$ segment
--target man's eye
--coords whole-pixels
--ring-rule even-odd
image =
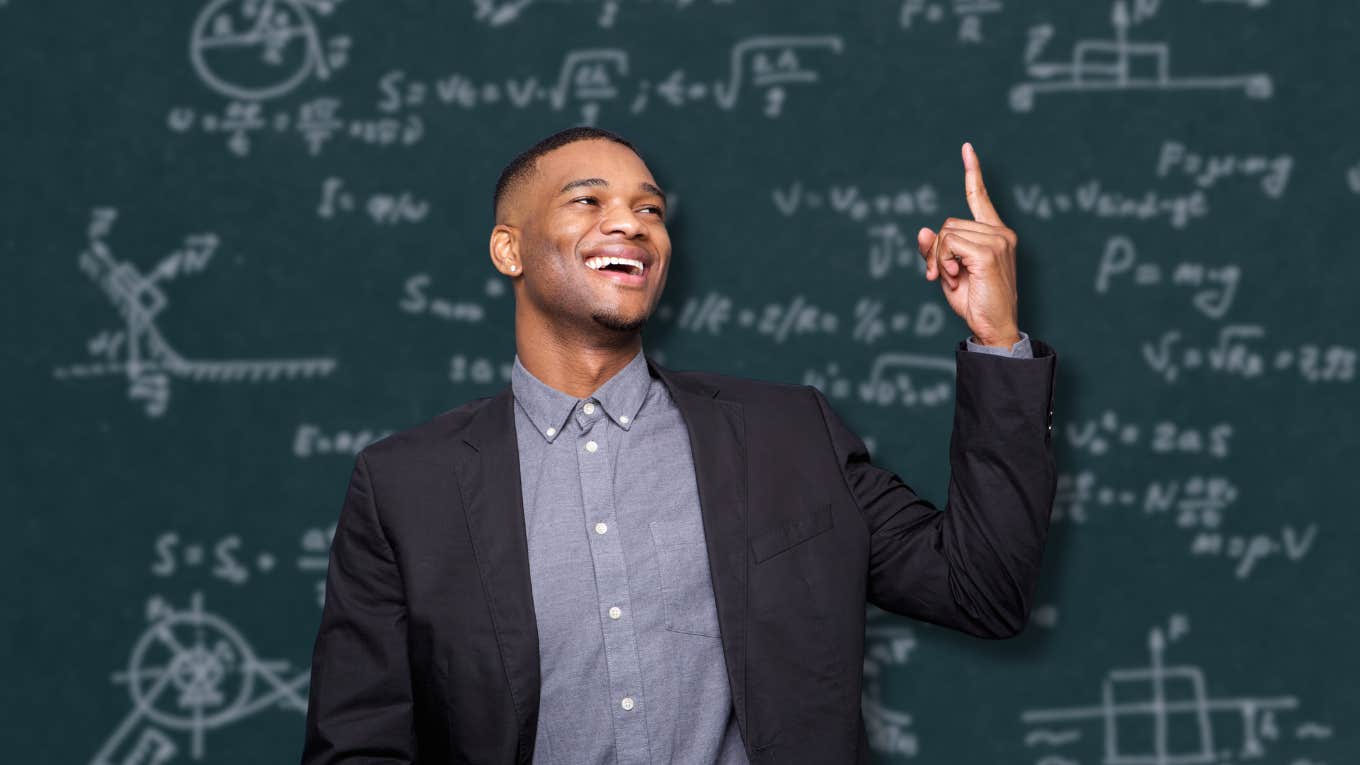
[[[659,207],[654,205],[645,207],[644,209],[653,211],[658,217],[664,217],[664,211]]]
[[[582,197],[573,200],[573,202],[580,202],[584,201],[593,203],[596,202],[595,197]]]

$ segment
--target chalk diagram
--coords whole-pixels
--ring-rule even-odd
[[[270,707],[306,714],[309,669],[300,670],[288,677],[289,662],[260,660],[238,630],[217,615],[204,611],[202,594],[195,592],[188,609],[178,611],[157,596],[149,600],[146,613],[151,624],[132,648],[127,670],[113,674],[113,682],[126,685],[133,708],[95,754],[90,765],[111,765],[115,763],[168,763],[180,750],[168,732],[189,732],[191,757],[199,760],[203,756],[206,733],[239,721]],[[145,722],[139,737],[129,737],[133,730]]]
[[[917,641],[910,627],[889,613],[872,606],[867,606],[864,666],[864,685],[861,703],[870,748],[879,753],[913,757],[920,751],[916,732],[911,728],[913,721],[910,714],[887,706],[883,701],[882,686],[884,676],[890,668],[903,666],[909,661],[911,652],[917,647]]]
[[[715,82],[713,86],[715,101],[724,109],[733,109],[742,88],[743,62],[749,53],[751,62],[750,87],[765,89],[767,117],[777,115],[786,97],[785,84],[816,83],[820,78],[816,70],[804,67],[796,52],[800,50],[823,49],[839,55],[843,49],[842,39],[835,35],[815,36],[760,36],[745,39],[734,45],[731,52],[728,83]],[[673,81],[658,88],[678,85]]]
[[[1170,74],[1170,46],[1166,43],[1129,42],[1127,33],[1132,22],[1125,0],[1115,0],[1112,15],[1114,39],[1082,39],[1074,46],[1070,62],[1042,61],[1037,59],[1054,31],[1049,24],[1032,29],[1024,67],[1033,80],[1014,85],[1009,94],[1009,104],[1014,112],[1028,112],[1033,109],[1036,95],[1040,93],[1143,90],[1228,90],[1241,88],[1249,98],[1269,99],[1273,92],[1272,79],[1266,74],[1213,77],[1206,76],[1174,77]]]
[[[323,42],[311,15],[326,16],[332,12],[339,0],[211,0],[196,17],[190,39],[189,54],[195,70],[204,83],[222,95],[239,100],[260,101],[283,95],[291,91],[313,74],[323,81],[346,62],[350,42],[348,37],[338,35]]]
[[[130,262],[116,260],[105,240],[118,213],[112,208],[96,208],[92,214],[88,247],[77,259],[83,273],[100,286],[126,324],[122,331],[102,331],[87,343],[89,353],[100,361],[55,368],[52,373],[58,380],[113,375],[125,376],[129,382],[128,398],[143,401],[146,414],[154,418],[165,414],[169,402],[171,377],[203,382],[252,382],[327,376],[335,369],[336,359],[328,358],[200,360],[183,357],[167,341],[157,325],[157,318],[169,303],[162,285],[184,275],[199,273],[209,265],[219,242],[214,234],[188,235],[185,246],[162,259],[149,274],[143,274]]]
[[[1204,670],[1194,665],[1167,666],[1162,659],[1169,640],[1160,628],[1152,628],[1147,639],[1150,658],[1148,666],[1111,669],[1102,681],[1100,702],[1088,706],[1026,710],[1020,716],[1025,724],[1054,726],[1033,729],[1024,737],[1027,748],[1049,747],[1052,751],[1036,758],[1037,765],[1080,765],[1082,759],[1057,751],[1081,741],[1083,730],[1073,722],[1100,721],[1104,744],[1099,759],[1091,758],[1102,765],[1225,765],[1266,756],[1266,742],[1277,742],[1285,735],[1276,713],[1297,708],[1298,700],[1294,696],[1214,698],[1207,694]],[[1331,728],[1315,722],[1304,722],[1293,728],[1293,740],[1329,739]],[[1240,742],[1235,751],[1223,743],[1224,728],[1235,728]],[[1173,618],[1171,634],[1175,636],[1177,623]]]

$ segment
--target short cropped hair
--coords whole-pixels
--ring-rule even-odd
[[[627,147],[642,159],[640,151],[630,142],[616,133],[600,128],[588,126],[576,126],[559,131],[539,141],[513,159],[502,171],[498,179],[493,196],[493,216],[497,215],[502,201],[514,187],[525,181],[534,172],[536,160],[541,156],[559,147],[582,140],[595,139],[609,140]]]

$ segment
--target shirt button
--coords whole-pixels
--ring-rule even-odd
[[[594,440],[587,442],[586,447],[587,451],[592,453],[597,452],[598,446]]]
[[[610,608],[608,612],[610,618],[615,620],[620,619],[622,615],[622,611],[619,607],[615,606]]]
[[[629,417],[627,416],[620,416],[618,421],[622,424],[627,424],[629,421]]]
[[[608,529],[607,524],[603,522],[597,522],[594,527],[595,532],[600,535],[602,535],[606,533]]]
[[[554,427],[550,427],[546,430],[546,434],[551,437],[552,436],[556,433],[556,429]]]
[[[594,405],[591,403],[586,403],[583,408],[583,411],[587,414],[593,414],[595,409]]]
[[[634,707],[634,700],[630,697],[624,697],[621,701],[621,707],[626,711],[631,711]]]

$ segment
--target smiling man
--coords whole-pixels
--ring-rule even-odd
[[[942,513],[893,473],[871,463],[865,447],[816,388],[665,368],[643,353],[641,329],[660,299],[671,261],[664,194],[633,145],[607,130],[574,128],[549,136],[513,160],[497,183],[490,260],[514,285],[516,354],[509,386],[364,448],[356,460],[333,543],[322,617],[313,657],[303,763],[863,763],[870,759],[861,705],[865,604],[986,638],[1013,637],[1028,620],[1056,485],[1051,430],[1056,353],[1016,328],[1015,237],[990,204],[972,145],[964,144],[965,192],[972,219],[952,218],[917,235],[927,274],[974,334],[955,346],[957,379],[947,503]]]

